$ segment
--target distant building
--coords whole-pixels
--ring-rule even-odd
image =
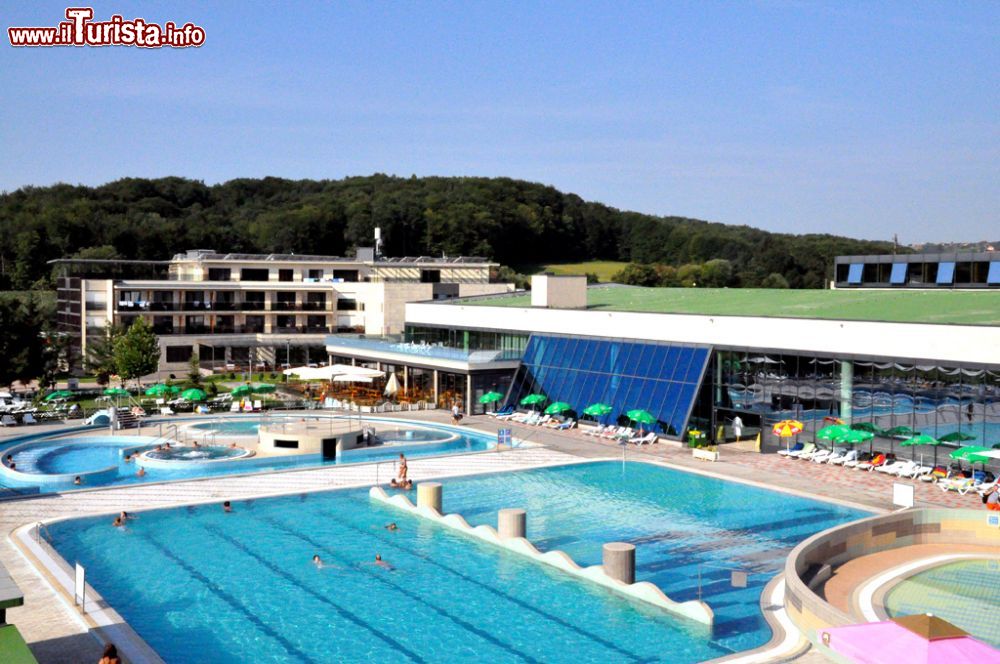
[[[835,271],[834,284],[835,288],[909,288],[964,289],[1000,288],[1000,259],[989,246],[986,252],[964,253],[927,253],[895,255],[840,256],[835,259]]]
[[[139,316],[147,320],[159,336],[162,349],[160,372],[182,372],[196,353],[203,368],[272,367],[326,357],[323,346],[329,334],[392,335],[403,331],[404,304],[410,302],[509,292],[513,284],[494,283],[491,278],[497,265],[479,257],[435,258],[430,257],[378,258],[372,248],[360,248],[354,258],[285,254],[224,254],[209,250],[194,250],[178,254],[168,261],[130,261],[67,259],[52,261],[57,270],[58,326],[73,341],[73,369],[79,370],[89,343],[110,324],[127,326]]]

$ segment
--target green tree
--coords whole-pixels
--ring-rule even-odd
[[[658,277],[658,285],[664,287],[676,287],[680,285],[677,269],[671,265],[657,264],[655,267]]]
[[[678,268],[677,273],[677,278],[681,286],[686,287],[694,287],[702,285],[700,281],[702,268],[700,264],[689,263]]]
[[[188,386],[195,388],[200,388],[202,384],[202,379],[200,371],[200,359],[198,354],[192,354],[189,363]]]
[[[158,370],[159,365],[160,351],[158,340],[151,327],[141,316],[120,336],[114,341],[114,358],[117,371],[123,381],[134,380]]]
[[[659,276],[653,266],[646,264],[630,263],[612,276],[612,282],[638,286],[656,286],[659,282]]]
[[[118,374],[115,356],[115,340],[123,334],[123,330],[118,326],[106,326],[104,330],[104,335],[98,338],[88,339],[86,357],[84,361],[84,369],[95,376],[99,385],[105,386],[109,384],[111,376]]]
[[[731,284],[733,276],[733,270],[732,263],[725,259],[714,259],[708,261],[702,265],[699,286],[712,287],[725,287]]]
[[[780,274],[776,273],[771,273],[761,281],[760,288],[777,289],[789,289],[789,282]]]
[[[26,383],[41,377],[45,371],[48,341],[44,335],[44,319],[31,298],[0,297],[0,385],[8,386],[17,381]]]

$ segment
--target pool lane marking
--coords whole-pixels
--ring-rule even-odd
[[[945,554],[916,560],[890,569],[869,580],[862,586],[858,595],[858,603],[865,619],[870,622],[878,622],[884,619],[876,611],[873,600],[875,592],[882,586],[893,580],[921,567],[932,568],[949,561],[980,558],[989,558],[981,554],[971,554]]]
[[[191,576],[202,584],[204,588],[221,599],[235,609],[246,616],[258,629],[272,638],[283,646],[289,654],[293,654],[303,661],[313,662],[319,664],[319,662],[301,651],[291,642],[271,628],[245,606],[242,602],[214,583],[195,568],[187,563],[161,543],[157,538],[146,532],[142,537],[158,548],[163,554]]]
[[[618,645],[586,630],[566,620],[545,611],[509,594],[465,574],[413,549],[407,549],[382,532],[370,533],[348,522],[341,522],[345,527],[349,528],[362,535],[370,536],[379,540],[390,547],[426,561],[473,585],[478,586],[522,608],[530,611],[540,616],[544,619],[553,622],[594,641],[609,649],[614,651],[637,662],[644,662],[649,660]],[[334,513],[322,511],[315,511],[316,514],[333,519],[338,519],[342,517]],[[547,573],[549,568],[540,568]],[[713,647],[715,642],[709,642]],[[720,645],[718,649],[725,650]]]
[[[513,654],[528,662],[542,664],[542,662],[529,654],[522,652],[513,646],[506,644],[480,628],[417,596],[407,592],[404,587],[391,581],[382,574],[360,568],[339,556],[337,552],[303,534],[290,530],[282,523],[270,517],[259,517],[260,520],[268,523],[291,536],[309,544],[315,549],[332,554],[335,560],[364,573],[377,581],[394,589],[410,599],[414,600],[430,609],[434,612],[454,622],[463,628],[509,653]],[[355,531],[368,535],[374,535],[350,526]],[[249,555],[257,556],[248,550]],[[271,566],[264,561],[260,560],[266,565]]]
[[[374,628],[359,617],[333,601],[328,597],[319,593],[315,589],[303,584],[300,580],[251,550],[239,540],[227,534],[216,526],[205,524],[200,524],[203,530],[209,532],[232,545],[293,585],[322,603],[330,606],[342,616],[354,624],[365,629],[387,644],[397,649],[413,660],[419,662],[425,662],[425,659],[390,636]],[[271,522],[270,518],[256,517],[257,521]]]

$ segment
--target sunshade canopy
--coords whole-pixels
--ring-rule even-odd
[[[482,395],[479,400],[479,403],[483,404],[487,404],[494,403],[501,400],[503,398],[503,394],[494,391],[490,391]]]
[[[598,402],[588,406],[584,409],[583,413],[590,416],[601,416],[609,414],[613,409],[611,405]]]
[[[521,399],[520,404],[523,405],[532,405],[540,403],[545,401],[546,397],[541,394],[530,394]]]
[[[547,414],[556,414],[567,411],[572,409],[571,405],[565,402],[554,402],[547,407],[544,411]]]
[[[632,410],[629,410],[626,414],[630,420],[644,424],[654,424],[656,421],[656,417],[647,411],[642,409],[636,409]]]

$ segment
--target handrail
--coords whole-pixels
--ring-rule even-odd
[[[40,521],[35,523],[35,539],[36,543],[40,543],[40,540],[44,538],[47,542],[52,543],[52,537],[47,525]],[[42,534],[44,531],[44,537]]]

